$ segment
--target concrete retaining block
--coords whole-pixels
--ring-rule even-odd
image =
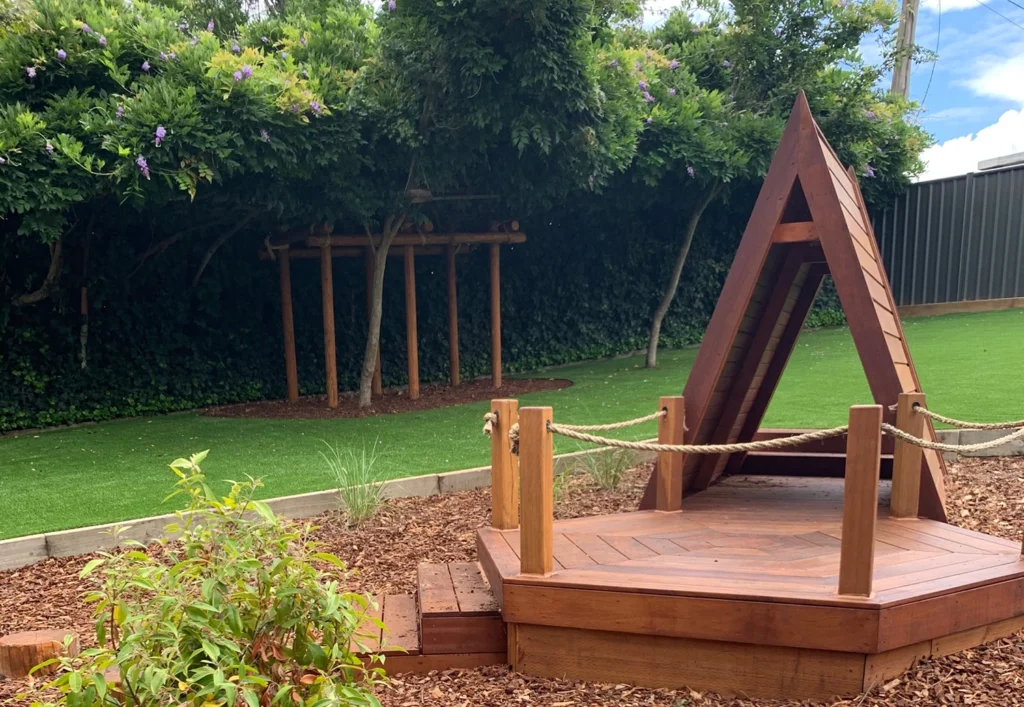
[[[45,535],[40,534],[13,539],[0,541],[0,571],[14,569],[40,561],[48,558]]]
[[[396,479],[385,482],[382,494],[382,498],[389,499],[411,497],[423,497],[439,494],[439,481],[437,473],[421,476]]]
[[[127,540],[133,540],[146,544],[152,543],[165,535],[164,527],[179,520],[174,513],[159,516],[45,534],[48,557],[62,557],[112,549]],[[122,530],[116,541],[112,531],[119,526]]]
[[[458,471],[442,473],[437,475],[440,494],[452,493],[489,487],[491,483],[491,467],[487,466]]]
[[[327,490],[276,498],[267,500],[267,504],[275,514],[291,519],[299,519],[311,517],[341,508],[341,500],[337,490]]]
[[[959,444],[966,445],[985,443],[1011,434],[1014,430],[972,430],[964,429],[959,431]],[[1024,440],[1020,439],[1006,443],[994,448],[974,453],[970,456],[1019,456],[1024,455]]]

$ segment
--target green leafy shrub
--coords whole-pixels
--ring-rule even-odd
[[[570,478],[569,479],[570,472],[567,471],[554,475],[553,484],[553,503],[556,508],[560,505],[565,498],[568,491]]]
[[[603,490],[613,490],[618,488],[626,471],[635,465],[635,456],[630,450],[622,449],[611,449],[582,456],[579,459],[578,468],[589,475],[595,484]]]
[[[372,518],[381,504],[384,488],[382,479],[376,467],[378,459],[377,441],[368,452],[365,446],[358,452],[351,449],[340,449],[324,442],[329,451],[320,453],[335,478],[346,516],[352,526],[357,526]]]
[[[104,553],[86,565],[81,575],[99,574],[99,587],[85,598],[95,605],[97,647],[83,651],[78,660],[62,659],[64,671],[47,686],[58,688],[62,695],[55,704],[69,707],[193,705],[199,706],[330,705],[379,705],[371,690],[384,677],[381,667],[366,668],[349,647],[367,616],[371,598],[342,590],[346,569],[341,559],[320,551],[310,537],[311,525],[302,526],[277,518],[265,503],[252,499],[260,481],[234,483],[228,495],[219,499],[206,483],[199,466],[206,451],[170,465],[179,478],[173,495],[187,495],[191,504],[166,531],[181,538],[160,540],[161,552],[152,553],[139,546],[122,553]],[[107,681],[119,674],[119,682]]]

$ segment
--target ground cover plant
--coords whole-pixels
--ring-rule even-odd
[[[260,481],[235,482],[223,497],[209,485],[199,466],[207,456],[205,452],[171,463],[178,480],[172,495],[187,499],[187,509],[166,531],[177,540],[163,539],[151,550],[132,542],[128,552],[104,553],[86,563],[79,574],[89,588],[83,600],[92,607],[96,645],[83,651],[79,659],[60,659],[62,671],[43,688],[59,690],[61,698],[37,704],[73,707],[188,705],[379,705],[372,690],[384,674],[377,668],[366,669],[351,649],[373,600],[346,589],[346,565],[312,541],[313,526],[283,521],[253,495]]]
[[[338,420],[240,419],[204,417],[193,413],[121,421],[0,440],[0,538],[171,512],[164,500],[163,464],[183,447],[209,447],[218,451],[204,470],[211,480],[243,478],[257,468],[277,496],[337,487],[319,455],[324,439],[357,450],[379,439],[383,449],[378,463],[381,475],[389,479],[488,464],[489,446],[479,432],[486,402],[397,415]],[[1018,374],[1024,364],[1024,310],[905,320],[904,327],[930,406],[959,418],[989,421],[1020,419],[1024,382]],[[573,379],[573,387],[520,396],[521,405],[554,405],[557,420],[572,423],[610,423],[651,413],[658,396],[681,391],[697,349],[663,351],[658,369],[644,369],[640,357],[617,359],[565,366],[545,374]],[[870,402],[870,394],[848,329],[809,330],[802,335],[765,420],[766,427],[826,427],[846,423],[849,405]],[[655,424],[609,432],[633,439],[655,436]],[[575,441],[556,439],[558,453],[576,451]]]

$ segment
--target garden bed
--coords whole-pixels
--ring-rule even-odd
[[[517,397],[525,394],[567,388],[573,384],[571,380],[556,378],[505,378],[499,391],[494,390],[490,377],[464,382],[454,388],[446,384],[422,385],[419,398],[410,400],[407,388],[387,388],[382,395],[374,396],[371,407],[364,409],[358,407],[358,392],[347,392],[340,395],[338,408],[332,409],[327,406],[326,395],[306,396],[293,403],[283,400],[263,401],[208,407],[202,413],[214,417],[303,419],[326,419],[363,417],[429,410],[492,399],[496,397]]]
[[[485,489],[440,496],[389,500],[374,519],[358,530],[348,529],[339,513],[318,517],[318,538],[359,572],[350,582],[353,589],[377,593],[411,592],[415,589],[417,564],[424,562],[476,561],[475,530],[489,521],[489,491]],[[670,691],[530,678],[515,674],[503,666],[422,676],[399,676],[379,692],[385,707],[410,707],[414,705],[492,706],[651,705],[774,705],[783,703],[720,698],[687,690]],[[814,703],[822,705],[1024,705],[1024,636],[1019,636],[943,659],[925,661],[902,678],[874,687],[865,698]],[[79,598],[87,583],[77,577],[85,556],[50,560],[0,575],[0,635],[35,628],[72,628],[80,634],[84,647],[94,643],[89,609]],[[960,526],[1018,540],[1024,523],[1024,458],[968,459],[950,467],[947,485],[951,522]],[[651,469],[644,466],[627,472],[618,491],[598,491],[583,474],[571,476],[557,510],[560,518],[635,510]],[[0,680],[0,703],[24,689],[24,683]]]

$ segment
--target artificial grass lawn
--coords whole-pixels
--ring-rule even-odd
[[[374,418],[331,420],[264,420],[203,417],[193,413],[121,421],[0,440],[0,539],[171,512],[176,506],[162,502],[174,480],[166,464],[177,457],[208,448],[212,450],[203,468],[211,480],[240,479],[247,474],[264,478],[267,498],[336,487],[320,455],[324,443],[358,448],[379,441],[381,472],[391,478],[480,466],[489,462],[489,441],[481,434],[482,416],[489,406],[482,403]],[[1024,309],[905,320],[904,327],[931,408],[964,419],[991,421],[1024,418]],[[641,357],[576,364],[537,374],[573,379],[573,387],[523,396],[520,405],[552,405],[557,421],[583,423],[611,422],[653,412],[658,396],[681,392],[697,348],[660,352],[658,370],[643,369]],[[826,427],[845,423],[849,405],[872,402],[849,331],[843,328],[804,332],[763,424],[775,427]],[[654,435],[654,422],[619,433],[635,439]],[[556,452],[580,449],[575,441],[556,437]]]

